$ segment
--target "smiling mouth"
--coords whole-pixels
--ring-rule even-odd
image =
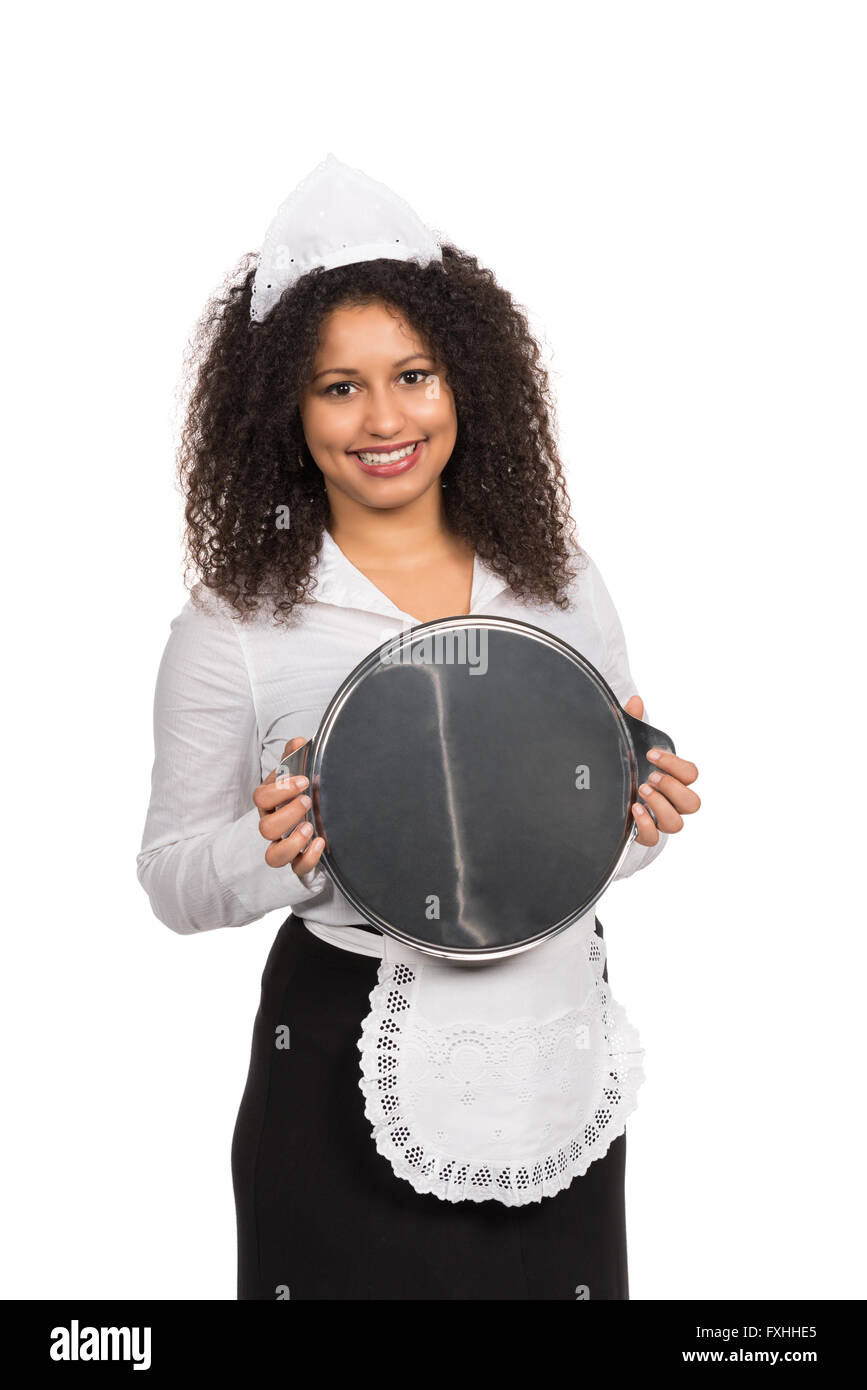
[[[371,466],[382,466],[397,463],[411,456],[423,441],[417,440],[403,445],[378,447],[365,450],[350,451],[366,465]]]
[[[414,469],[421,457],[426,440],[422,439],[396,445],[346,452],[355,459],[357,467],[368,476],[386,480],[409,472]]]

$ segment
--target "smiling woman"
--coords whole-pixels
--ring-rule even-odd
[[[638,1077],[636,1044],[624,1064],[622,1014],[610,994],[602,929],[591,910],[560,934],[570,967],[543,942],[504,963],[454,964],[426,977],[353,907],[319,862],[325,842],[307,819],[314,788],[302,777],[277,780],[278,765],[314,732],[345,679],[371,651],[415,623],[472,613],[516,618],[558,635],[596,667],[629,714],[643,718],[617,612],[592,558],[577,544],[554,433],[548,381],[523,310],[472,255],[436,240],[397,196],[329,157],[280,207],[257,261],[208,306],[189,358],[193,376],[179,454],[188,561],[200,578],[172,629],[156,682],[154,784],[137,868],[157,916],[179,934],[246,925],[276,910],[285,915],[265,965],[246,1082],[232,1141],[237,1226],[239,1299],[628,1299],[624,1195],[625,1125]],[[697,804],[694,765],[663,752],[658,779],[632,807],[638,829],[617,876],[647,867]],[[355,842],[386,886],[406,861],[374,814],[373,834]],[[495,821],[470,777],[450,783],[454,826]],[[371,774],[387,757],[409,777],[419,771],[394,720],[370,752]],[[534,863],[515,863],[516,845],[494,842],[494,863],[507,855],[532,894]],[[410,1123],[412,1106],[424,1108],[431,1148],[415,1151]],[[434,716],[436,765],[457,741]],[[473,868],[460,857],[471,838],[457,837],[455,882]],[[581,1030],[590,1017],[594,1047],[585,1051]]]
[[[375,556],[333,511],[336,496],[429,524],[436,499],[437,535],[427,537],[431,563],[453,559],[466,570],[469,552],[476,553],[520,595],[566,607],[573,525],[552,422],[550,390],[538,347],[522,310],[475,257],[444,242],[441,260],[426,264],[383,258],[308,272],[283,293],[262,323],[249,318],[256,265],[246,264],[207,308],[188,354],[189,402],[179,453],[179,478],[186,497],[186,553],[189,568],[242,617],[270,601],[276,621],[292,623],[294,610],[307,600],[326,527],[345,540],[354,562]],[[373,455],[413,443],[417,453],[384,464]],[[289,507],[291,532],[273,525],[277,507]],[[410,528],[410,556],[418,558]],[[430,492],[418,511],[413,504]]]
[[[441,476],[454,452],[458,429],[456,408],[445,366],[401,313],[380,301],[333,309],[323,322],[309,386],[300,395],[300,413],[308,449],[323,476],[330,512],[328,531],[347,556],[398,606],[420,621],[441,614],[445,603],[457,614],[468,610],[473,570],[474,548],[446,526],[442,504]],[[437,581],[432,591],[429,578],[433,571]],[[355,367],[329,365],[352,361]]]

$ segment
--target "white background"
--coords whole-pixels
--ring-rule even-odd
[[[305,4],[42,5],[8,20],[2,102],[6,145],[5,413],[6,775],[2,994],[4,1297],[235,1298],[235,1236],[229,1145],[246,1074],[261,972],[282,912],[239,930],[178,937],[155,919],[134,872],[149,792],[153,683],[171,619],[183,605],[180,498],[173,481],[177,391],[185,342],[207,299],[243,252],[255,250],[285,193],[329,151],[398,190],[431,225],[480,257],[528,310],[551,365],[578,535],[600,565],[625,627],[633,673],[654,720],[699,767],[702,808],[649,870],[611,888],[601,905],[613,989],[643,1036],[647,1080],[628,1128],[627,1201],[631,1298],[864,1298],[864,918],[862,482],[865,464],[865,7],[847,3],[547,3]]]

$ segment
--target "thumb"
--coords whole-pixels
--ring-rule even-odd
[[[306,738],[300,736],[292,739],[286,743],[283,756],[284,758],[307,742]]]
[[[630,697],[624,706],[625,711],[629,714],[639,719],[643,719],[644,709],[644,705],[642,700],[637,694]]]
[[[298,736],[289,741],[285,744],[284,751],[280,761],[286,758],[288,755],[307,742],[306,738]],[[266,784],[277,782],[276,781],[279,764],[269,774],[265,781]]]

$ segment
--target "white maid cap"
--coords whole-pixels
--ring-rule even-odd
[[[296,187],[282,203],[269,226],[261,247],[252,291],[251,320],[262,322],[286,289],[314,267],[330,268],[381,258],[417,261],[420,265],[442,260],[441,242],[401,197],[359,170],[349,167],[330,153]]]

